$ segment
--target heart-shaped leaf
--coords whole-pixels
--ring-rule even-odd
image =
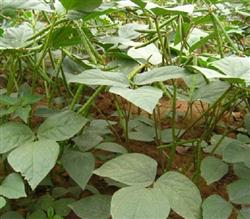
[[[229,77],[232,78],[244,80],[247,84],[250,84],[250,58],[248,57],[228,57],[221,59],[212,63],[213,66],[222,72]]]
[[[250,180],[250,167],[248,167],[243,163],[235,163],[233,166],[234,173],[240,178],[242,179],[246,179]]]
[[[111,87],[109,91],[112,93],[119,95],[125,99],[149,113],[152,114],[155,107],[159,101],[160,97],[161,98],[163,93],[160,89],[148,86],[144,86],[136,89],[123,88],[117,87]]]
[[[130,219],[165,219],[169,216],[170,208],[168,198],[164,193],[162,193],[160,189],[156,188],[145,188],[138,186],[132,186],[130,187],[126,187],[119,190],[113,195],[111,203],[111,214],[113,218],[118,219],[125,219],[123,218]]]
[[[223,160],[229,163],[238,163],[242,162],[246,164],[249,168],[250,166],[250,155],[249,157],[250,151],[250,144],[244,144],[237,140],[233,141],[229,144],[228,144],[223,153]]]
[[[16,27],[11,27],[5,30],[3,37],[0,38],[0,50],[9,50],[19,49],[27,46],[27,45],[31,43],[27,41],[33,34],[34,33],[31,26],[26,22],[25,22],[20,25]]]
[[[20,175],[16,174],[17,173],[13,173],[9,175],[4,179],[4,180],[0,186],[0,195],[1,195],[9,199],[17,199],[22,197],[26,197],[25,188],[23,181]]]
[[[244,204],[249,205],[250,203],[250,180],[245,179],[241,179],[232,183],[227,186],[227,189],[229,196],[230,201],[236,204]]]
[[[201,175],[206,181],[208,185],[219,180],[220,179],[228,172],[228,165],[222,161],[222,160],[215,157],[211,157],[211,156],[203,159],[201,163]]]
[[[186,219],[199,219],[200,217],[200,208],[202,200],[198,188],[192,182],[192,181],[185,176],[177,172],[171,171],[169,171],[163,175],[156,181],[155,186],[155,187],[160,188],[163,194],[168,198],[170,205],[171,208],[178,214]]]
[[[49,140],[42,140],[40,141],[27,143],[18,148],[11,152],[8,156],[8,161],[14,170],[21,173],[25,178],[28,182],[32,189],[34,190],[37,186],[46,176],[49,172],[54,166],[57,160],[59,153],[59,145],[55,141]]]
[[[93,195],[82,199],[69,205],[69,207],[73,210],[75,214],[81,218],[88,219],[109,219],[110,217],[110,208],[111,196],[105,195]]]
[[[212,195],[205,199],[205,200],[202,205],[203,213],[202,211],[203,217],[203,219],[209,219],[213,218],[220,219],[228,219],[230,216],[232,212],[233,208],[231,204],[223,199],[221,196],[217,195]]]
[[[84,190],[91,176],[95,166],[95,160],[92,154],[90,153],[84,153],[76,151],[65,151],[62,158],[62,163],[65,169],[72,179]]]
[[[116,153],[124,154],[128,152],[126,148],[121,145],[118,144],[113,142],[104,142],[100,144],[95,147],[95,149],[98,149],[111,152]]]
[[[95,174],[103,177],[107,177],[119,182],[129,185],[135,185],[148,186],[152,184],[156,176],[157,162],[151,158],[143,154],[135,153],[131,153],[129,154],[125,154],[117,157],[105,163],[99,168],[94,171]]]
[[[161,64],[162,60],[162,56],[159,50],[154,44],[150,44],[150,45],[140,48],[135,48],[133,47],[128,50],[128,55],[133,58],[139,61],[143,61],[144,62],[149,61],[151,64],[156,65]]]
[[[32,131],[29,127],[25,125],[20,123],[16,123],[10,122],[11,123],[7,123],[0,126],[0,154],[5,153],[27,142],[29,142],[33,141],[35,137]]]
[[[38,135],[39,139],[49,139],[57,141],[61,141],[66,140],[72,137],[80,131],[82,127],[86,124],[88,120],[80,115],[70,111],[65,111],[57,114],[55,114],[46,119],[38,129]]]
[[[67,80],[71,83],[77,83],[89,85],[103,85],[112,86],[127,87],[129,86],[129,82],[126,75],[124,73],[118,72],[114,72],[102,71],[98,69],[92,69],[84,71],[81,74],[77,75],[73,75]]]
[[[162,67],[156,68],[147,72],[142,73],[135,76],[134,81],[136,84],[141,85],[152,84],[150,83],[165,81],[171,79],[182,78],[186,76],[187,75],[187,71],[183,68],[176,66],[166,66]]]

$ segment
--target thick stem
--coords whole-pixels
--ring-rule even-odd
[[[177,88],[174,80],[171,81],[173,81],[173,85],[174,91],[173,89],[172,106],[172,118],[171,123],[172,135],[173,143],[171,147],[170,154],[167,166],[168,171],[170,169],[171,169],[173,162],[175,157],[177,144],[176,137],[176,108],[177,92]]]

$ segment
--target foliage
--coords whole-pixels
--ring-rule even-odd
[[[0,0],[0,168],[0,219],[28,218],[55,219],[67,218],[72,212],[80,218],[95,219],[164,219],[176,214],[185,219],[215,218],[228,219],[234,211],[239,219],[249,218],[250,192],[250,46],[250,6],[249,1],[205,0],[164,1],[160,0],[53,0],[49,1],[37,0]],[[204,194],[202,184],[211,188],[223,183],[227,194]],[[183,111],[179,111],[179,102],[187,106]],[[182,156],[187,163],[177,160]]]

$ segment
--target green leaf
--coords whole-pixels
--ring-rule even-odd
[[[6,203],[7,203],[5,198],[4,198],[0,196],[0,211],[1,209],[1,208],[5,207]]]
[[[211,104],[215,102],[230,86],[227,82],[219,81],[212,81],[211,83],[205,84],[194,91],[192,98],[194,100],[201,100],[203,101]]]
[[[178,214],[186,219],[199,219],[200,217],[200,208],[202,200],[198,189],[192,181],[185,176],[177,172],[171,171],[169,171],[163,175],[156,181],[155,186],[155,187],[160,188],[160,189],[164,195],[168,198],[170,205],[171,208]]]
[[[57,141],[61,141],[66,140],[72,137],[80,131],[82,127],[86,124],[88,120],[80,115],[70,111],[65,111],[51,116],[47,119],[44,122],[38,129],[38,137],[41,139],[49,139]]]
[[[7,105],[14,105],[18,103],[18,99],[14,97],[6,95],[0,95],[0,104]]]
[[[228,165],[221,160],[221,159],[215,157],[211,157],[211,156],[203,159],[201,163],[201,176],[204,178],[208,185],[221,179],[228,171]]]
[[[68,189],[63,187],[54,187],[51,194],[54,198],[59,198],[63,197],[68,193],[69,193]]]
[[[31,43],[26,41],[33,35],[33,31],[31,27],[28,23],[22,23],[22,24],[16,27],[11,27],[5,30],[3,37],[0,38],[0,50],[15,49],[19,49],[27,46],[27,45]]]
[[[129,154],[125,154],[117,157],[105,163],[99,168],[94,171],[95,174],[104,177],[108,177],[116,181],[129,185],[135,185],[148,186],[152,184],[155,178],[156,174],[157,166],[157,162],[151,158],[143,154],[135,153],[131,153]]]
[[[95,147],[95,149],[98,149],[111,152],[116,153],[124,154],[128,152],[126,148],[119,144],[112,142],[104,142],[100,144]]]
[[[165,219],[169,216],[170,209],[168,197],[164,194],[157,188],[145,188],[138,186],[132,186],[130,187],[126,187],[119,190],[113,195],[111,203],[111,214],[113,218],[118,219]]]
[[[239,79],[243,80],[248,84],[250,84],[250,58],[248,57],[228,57],[221,59],[212,63],[212,67],[213,66],[231,78]]]
[[[64,218],[58,215],[54,215],[52,219],[64,219]]]
[[[182,78],[186,76],[187,75],[187,71],[183,68],[176,66],[163,66],[165,67],[154,68],[153,70],[139,74],[135,76],[134,81],[136,84],[141,85],[152,84],[150,83],[165,81],[171,79]]]
[[[223,160],[229,163],[238,163],[242,162],[246,164],[246,165],[250,167],[250,155],[249,157],[250,151],[250,144],[245,144],[237,140],[233,141],[229,144],[228,144],[223,153]]]
[[[204,151],[207,153],[211,153],[214,149],[218,143],[220,143],[219,147],[216,148],[214,153],[218,155],[222,156],[223,153],[228,144],[230,144],[234,139],[220,135],[213,135],[210,140],[211,143],[212,144],[204,148]],[[223,136],[223,140],[221,142],[221,140]]]
[[[23,122],[24,121],[26,123],[28,123],[28,118],[29,120],[30,113],[32,109],[33,108],[29,105],[22,107],[18,107],[14,114],[14,117],[16,117],[16,116],[21,118]]]
[[[249,219],[250,217],[250,208],[242,208],[239,212],[237,219]]]
[[[68,82],[73,83],[77,83],[89,85],[103,85],[112,86],[127,87],[129,86],[129,82],[126,75],[124,73],[118,72],[114,72],[102,71],[98,69],[91,69],[89,70],[83,71],[81,74],[77,75],[72,75],[68,80]]]
[[[17,199],[22,197],[26,197],[25,188],[22,178],[18,174],[14,173],[8,175],[4,180],[0,186],[0,195],[1,195],[9,199]]]
[[[192,66],[191,68],[199,72],[204,75],[207,79],[222,78],[229,78],[229,76],[221,73],[215,70],[207,68],[195,66]]]
[[[239,133],[238,135],[237,133],[237,140],[243,143],[250,144],[250,137],[247,136],[247,135]]]
[[[107,44],[111,44],[115,46],[113,47],[118,47],[124,49],[126,49],[130,47],[133,47],[141,45],[141,43],[140,42],[136,42],[129,39],[117,36],[102,36],[104,37],[99,37],[99,41],[102,43]],[[131,58],[129,55],[128,57],[131,59]]]
[[[172,128],[166,128],[168,129],[163,129],[161,132],[161,141],[164,143],[170,143],[174,141],[172,133]],[[179,129],[175,129],[177,134],[177,131],[180,135],[185,132],[184,131],[184,130]]]
[[[119,95],[125,99],[149,113],[152,114],[155,107],[159,101],[160,97],[161,98],[163,93],[160,89],[148,86],[144,86],[136,89],[123,88],[117,87],[111,87],[109,91],[112,93]]]
[[[142,123],[144,122],[137,121],[138,123],[135,127],[128,127],[132,130],[128,132],[129,138],[129,139],[138,141],[151,142],[155,140],[155,130],[153,126],[148,124]],[[130,120],[129,125],[130,126],[134,122]]]
[[[1,108],[0,111],[0,117],[2,117],[8,115],[9,115],[15,112],[16,108],[16,106],[10,106],[12,107],[8,107],[4,109],[5,108]]]
[[[29,105],[31,105],[39,102],[42,98],[42,96],[34,95],[33,96],[31,92],[31,94],[26,91],[27,92],[26,94],[24,90],[23,92],[24,93],[19,95],[24,95],[20,97],[22,106]]]
[[[124,39],[135,39],[139,37],[141,34],[136,30],[144,30],[148,29],[148,25],[136,23],[135,22],[133,23],[128,23],[124,25],[120,26],[119,30],[118,31],[119,38],[120,37]]]
[[[77,34],[77,30],[71,26],[63,26],[53,31],[51,38],[50,45],[55,49],[59,49],[62,47],[66,47],[79,45],[81,43],[81,39],[79,35]],[[67,68],[64,69],[64,70],[67,75],[68,73]],[[73,72],[76,73],[78,72]],[[66,62],[67,64],[67,61]],[[65,65],[65,62],[64,63]]]
[[[103,138],[97,133],[90,131],[86,130],[86,131],[84,130],[83,134],[76,136],[73,140],[74,142],[78,147],[81,151],[87,151],[93,148],[98,144],[103,141]]]
[[[155,138],[155,133],[153,129],[147,128],[149,129],[144,129],[144,130],[142,129],[138,131],[131,131],[128,133],[129,139],[138,141],[149,142],[153,142],[155,140],[154,136]]]
[[[200,48],[206,44],[208,40],[212,38],[214,35],[214,33],[213,32],[209,34],[201,29],[197,28],[193,28],[190,33],[188,37],[187,42],[189,44],[190,48],[190,52],[194,51],[196,49]]]
[[[103,15],[108,15],[112,13],[112,12],[116,12],[117,10],[117,8],[113,7],[100,7],[96,10],[92,11],[92,12],[87,14],[87,13],[84,14],[84,18],[83,16],[82,19],[83,21],[87,21],[93,19],[101,17]]]
[[[63,166],[72,179],[84,190],[91,176],[95,166],[95,160],[92,154],[90,153],[84,153],[76,151],[69,151],[69,150],[64,153],[61,161],[62,161]]]
[[[233,208],[231,204],[223,199],[221,196],[217,195],[212,195],[205,199],[205,200],[202,205],[203,213],[202,211],[203,217],[203,219],[210,219],[214,218],[219,219],[228,219],[230,216],[232,212]]]
[[[7,152],[27,142],[29,142],[33,141],[35,137],[31,129],[27,126],[23,124],[19,123],[16,123],[10,122],[0,126],[0,154],[6,153]]]
[[[9,211],[7,212],[2,215],[1,214],[1,219],[23,219],[25,218],[18,213],[13,211]]]
[[[14,170],[21,173],[25,178],[28,182],[32,189],[34,190],[37,186],[46,176],[49,172],[54,166],[57,160],[59,153],[59,145],[55,141],[49,140],[42,140],[35,142],[27,143],[18,148],[11,152],[8,156],[8,161]]]
[[[238,177],[242,179],[246,179],[250,180],[250,167],[248,167],[243,163],[235,163],[233,166],[234,172]]]
[[[53,209],[55,210],[56,215],[60,216],[65,217],[69,214],[71,210],[68,206],[74,202],[75,200],[71,198],[64,198],[54,201],[53,205]]]
[[[234,203],[235,204],[244,204],[249,205],[250,203],[250,180],[241,179],[232,183],[227,186],[227,189],[229,196],[230,201]]]
[[[36,207],[37,209],[41,209],[47,212],[48,212],[51,207],[52,205],[53,207],[54,198],[47,193],[48,194],[42,195],[44,196],[39,197],[36,203]]]
[[[47,217],[44,211],[40,210],[38,210],[32,213],[32,214],[27,217],[27,219],[47,219]]]
[[[131,0],[131,2],[135,3],[137,5],[142,8],[146,8],[144,7],[148,4],[147,3],[141,0]]]
[[[150,44],[150,45],[140,48],[135,48],[133,47],[128,50],[128,55],[134,59],[138,60],[139,61],[145,62],[147,61],[154,65],[156,65],[161,64],[162,60],[162,56],[159,50],[154,44]]]
[[[82,199],[69,205],[69,207],[73,210],[75,214],[81,218],[88,219],[109,219],[110,217],[110,208],[111,196],[105,195],[93,195]]]
[[[81,10],[86,12],[90,12],[94,10],[96,8],[100,6],[102,2],[102,0],[70,0],[60,0],[60,1],[67,11],[68,10]]]
[[[184,15],[182,16],[188,15],[193,13],[194,7],[192,4],[183,5],[171,8],[162,7],[155,4],[151,4],[153,5],[147,5],[146,8],[152,11],[157,15],[163,15],[161,16],[170,15]]]
[[[1,10],[12,9],[21,9],[36,10],[50,12],[51,10],[48,4],[41,0],[28,0],[30,1],[24,0],[1,0],[0,7],[1,5]]]

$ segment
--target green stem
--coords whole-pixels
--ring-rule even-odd
[[[163,58],[164,56],[163,62],[165,59],[167,65],[168,63],[168,55],[164,45],[164,41],[161,34],[159,24],[157,19],[159,18],[155,18],[154,20],[156,29],[157,31],[158,36],[161,47],[163,54]]]
[[[177,92],[177,88],[174,80],[172,80],[173,82],[173,87],[174,89],[172,101],[173,101],[172,106],[172,119],[171,123],[172,135],[173,143],[170,152],[169,161],[168,159],[167,169],[169,170],[171,168],[175,157],[177,144],[176,133],[176,108]]]
[[[209,112],[223,99],[224,99],[227,94],[231,91],[232,87],[230,86],[231,87],[227,89],[216,102],[211,105],[206,111],[202,113],[202,115],[198,118],[192,123],[191,123],[181,135],[181,136],[178,137],[181,138],[191,129],[199,122],[200,122],[201,119],[209,113],[207,112]]]
[[[47,27],[38,32],[28,39],[26,40],[29,41],[36,39],[38,36],[40,40],[41,36],[45,35],[44,36],[48,35],[47,34],[46,32],[50,30],[52,25],[53,27],[54,25],[54,27],[58,25],[68,21],[68,19],[64,19],[56,21],[53,25],[53,23],[48,25]]]
[[[236,46],[226,31],[223,26],[221,22],[217,16],[217,15],[212,12],[211,13],[212,17],[213,17],[215,22],[217,23],[224,35],[229,44],[230,44],[236,53],[239,54],[241,53]]]
[[[51,40],[52,33],[54,29],[54,27],[56,23],[57,18],[58,17],[54,16],[53,20],[48,33],[46,41],[43,46],[43,49],[42,54],[37,62],[34,67],[35,67],[35,72],[33,72],[32,83],[32,89],[34,92],[36,85],[36,83],[38,75],[37,73],[39,72],[38,70],[40,67],[47,53],[49,46],[49,44]],[[44,71],[43,74],[46,74]]]
[[[225,57],[224,56],[223,48],[222,46],[222,42],[219,32],[216,20],[215,20],[214,16],[210,16],[212,17],[213,25],[214,23],[215,34],[218,46],[218,48],[221,58]]]
[[[95,56],[95,54],[93,54],[92,50],[89,45],[86,34],[85,33],[82,29],[78,22],[76,21],[74,22],[77,28],[78,32],[80,36],[81,41],[83,45],[86,50],[86,51],[89,56],[91,60],[94,64],[97,64],[97,60]]]
[[[87,116],[88,113],[91,106],[94,102],[96,98],[106,87],[107,86],[99,86],[87,101],[78,111],[78,114],[82,114],[83,116]]]
[[[74,108],[76,104],[79,100],[82,92],[85,86],[86,85],[81,85],[83,84],[79,85],[79,86],[75,95],[74,96],[74,97],[70,105],[70,110],[74,110]]]
[[[170,148],[176,144],[178,145],[182,145],[185,146],[185,144],[197,142],[199,140],[197,139],[190,139],[192,140],[187,140],[177,141],[170,144],[162,145],[161,145],[156,148],[160,149],[165,148]]]
[[[170,100],[172,98],[172,94],[171,93],[165,86],[163,82],[157,82],[157,84],[159,87],[163,92],[164,96],[168,97]]]
[[[160,145],[161,144],[160,131],[158,123],[158,121],[156,113],[156,109],[154,109],[153,112],[154,123],[155,135],[155,140],[157,145]]]
[[[7,85],[7,93],[9,96],[12,92],[15,85],[16,76],[17,70],[17,61],[16,57],[12,56],[11,56],[7,63],[9,63],[10,67],[6,66],[7,70],[9,67],[10,76],[9,74]]]

